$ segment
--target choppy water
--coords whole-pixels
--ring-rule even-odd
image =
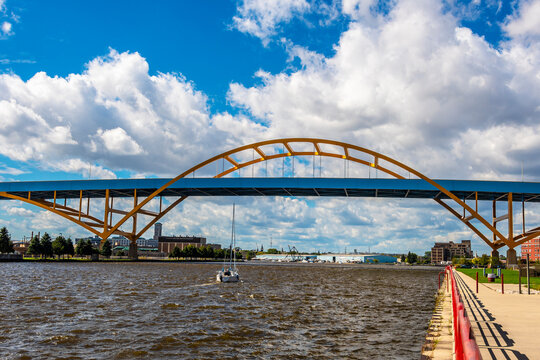
[[[260,358],[321,359],[325,358],[384,359],[418,359],[428,323],[433,309],[437,271],[365,267],[332,267],[328,265],[280,266],[242,265],[239,270],[244,282],[235,284],[219,284],[214,282],[218,264],[112,263],[0,263],[0,358],[15,359],[45,358],[56,359],[129,359],[136,358],[153,359]]]

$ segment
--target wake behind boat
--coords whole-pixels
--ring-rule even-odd
[[[229,250],[230,255],[229,262],[228,266],[226,268],[226,259],[224,259],[224,263],[222,268],[217,274],[215,279],[219,282],[239,282],[239,275],[238,271],[236,267],[236,258],[235,254],[236,250],[235,222],[235,205],[233,202],[232,230],[231,235],[231,242]]]

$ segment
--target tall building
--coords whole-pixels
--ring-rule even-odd
[[[469,258],[473,257],[473,253],[471,247],[471,240],[462,240],[461,243],[447,242],[443,242],[435,243],[434,247],[431,250],[431,263],[440,263],[444,261],[449,261],[456,257],[464,257]]]
[[[159,223],[159,222],[154,225],[154,235],[153,239],[156,241],[158,241],[160,236],[162,236],[162,223]]]
[[[535,261],[540,260],[540,238],[534,238],[536,239],[532,239],[525,243],[521,245],[521,258],[525,260],[526,260],[527,256],[528,253],[529,255],[529,261]]]

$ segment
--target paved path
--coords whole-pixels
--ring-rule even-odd
[[[526,295],[526,288],[523,288],[525,294],[518,294],[511,285],[508,289],[505,285],[505,294],[501,293],[499,289],[483,284],[479,284],[479,293],[475,295],[475,280],[459,272],[455,272],[457,284],[468,315],[483,359],[521,359],[540,360],[540,295]]]

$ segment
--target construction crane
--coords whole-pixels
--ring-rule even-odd
[[[294,245],[291,249],[291,247],[292,246],[288,245],[289,249],[289,251],[286,257],[285,256],[285,260],[292,261],[292,262],[301,261],[302,259],[302,257],[300,256],[298,251]]]

